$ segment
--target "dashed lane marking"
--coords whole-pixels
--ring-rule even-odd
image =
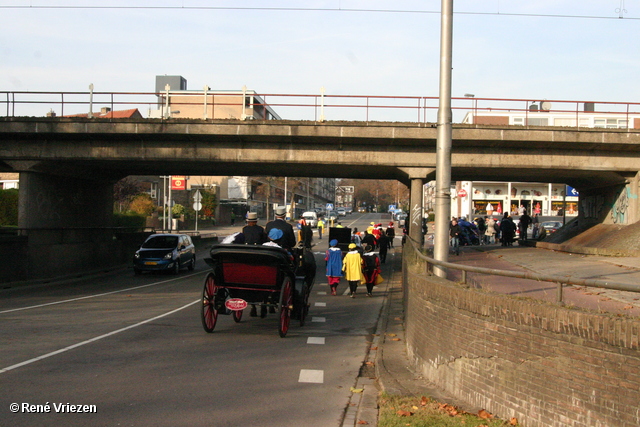
[[[324,382],[324,370],[317,370],[301,369],[298,381],[302,383],[320,383],[320,384]]]

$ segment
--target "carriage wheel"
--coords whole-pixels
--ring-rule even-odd
[[[238,310],[240,311],[232,311],[232,317],[235,322],[238,323],[240,322],[243,314],[243,310]]]
[[[215,300],[217,292],[220,288],[216,285],[214,275],[209,273],[205,281],[202,298],[202,304],[201,319],[204,330],[209,333],[213,332],[218,318],[218,311],[215,307]]]
[[[290,277],[285,277],[280,294],[280,299],[279,303],[280,311],[280,322],[279,331],[280,337],[285,337],[288,331],[290,322],[292,308],[293,302],[293,291]]]

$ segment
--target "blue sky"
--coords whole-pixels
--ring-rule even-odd
[[[98,91],[153,91],[157,74],[182,75],[188,80],[189,89],[201,89],[205,84],[214,89],[239,89],[244,85],[260,93],[317,94],[322,86],[329,95],[437,96],[439,76],[440,0],[327,0],[323,1],[247,0],[0,0],[0,91],[85,91],[91,82]],[[640,32],[640,0],[558,0],[554,1],[454,0],[453,97],[461,97],[468,92],[480,97],[640,102],[638,39]],[[62,8],[58,6],[157,6],[176,7],[168,9],[130,8]],[[33,6],[25,8],[12,8],[7,6]],[[200,6],[221,8],[195,9]]]

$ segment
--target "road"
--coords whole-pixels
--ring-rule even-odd
[[[0,426],[67,425],[179,426],[231,426],[250,425],[273,426],[337,426],[341,424],[372,337],[386,291],[385,284],[375,290],[372,298],[328,295],[323,258],[327,245],[326,237],[314,249],[318,266],[315,285],[311,297],[310,321],[302,328],[294,320],[286,338],[279,338],[277,315],[269,315],[263,319],[244,316],[241,323],[235,324],[230,316],[221,316],[213,334],[204,333],[200,319],[200,297],[205,276],[209,270],[203,260],[207,252],[199,253],[195,271],[171,275],[147,274],[135,276],[131,268],[114,274],[63,282],[19,287],[0,290],[0,381],[2,392],[0,399]],[[381,216],[374,214],[354,214],[342,219],[343,225],[364,227]],[[338,291],[344,292],[348,286],[344,280]],[[391,268],[388,261],[382,271]]]

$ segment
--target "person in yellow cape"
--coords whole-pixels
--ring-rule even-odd
[[[349,251],[345,256],[343,260],[343,265],[342,269],[345,273],[345,277],[349,284],[350,290],[350,297],[355,298],[356,291],[358,284],[363,284],[367,282],[362,271],[363,265],[363,261],[362,257],[358,251],[354,242],[348,245]]]

